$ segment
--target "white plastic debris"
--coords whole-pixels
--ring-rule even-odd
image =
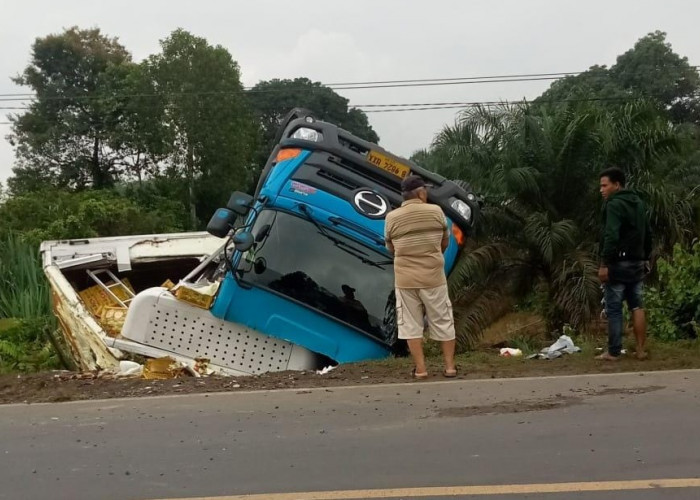
[[[500,349],[500,353],[499,355],[503,357],[515,357],[522,356],[523,352],[519,349],[513,348],[502,348]]]
[[[549,360],[557,358],[565,354],[572,354],[582,351],[579,347],[575,346],[573,341],[568,335],[563,335],[558,338],[556,342],[536,354],[530,356],[529,359],[537,358],[538,359],[547,359]]]
[[[143,371],[143,366],[138,363],[132,361],[124,360],[119,362],[119,372],[116,374],[119,376],[141,376]]]
[[[327,366],[320,370],[316,370],[316,374],[323,375],[325,375],[337,367],[335,366]]]
[[[562,335],[556,342],[547,348],[548,353],[560,352],[569,354],[581,351],[579,347],[575,346],[573,341],[570,337],[566,335]]]

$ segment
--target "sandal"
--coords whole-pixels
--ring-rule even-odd
[[[423,380],[428,378],[428,374],[427,372],[423,373],[416,373],[416,368],[414,367],[411,373],[413,379],[419,380]]]
[[[447,378],[455,378],[457,375],[457,370],[455,369],[454,371],[450,371],[446,370],[443,371],[443,376]]]

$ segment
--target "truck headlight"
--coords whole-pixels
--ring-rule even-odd
[[[451,207],[456,211],[457,211],[462,218],[467,221],[471,221],[472,215],[472,211],[470,206],[465,202],[461,200],[457,199],[453,199],[451,203]]]
[[[312,142],[319,142],[323,140],[323,134],[311,128],[301,127],[295,131],[291,137],[295,139],[299,139]]]

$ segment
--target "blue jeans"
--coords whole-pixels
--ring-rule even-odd
[[[642,290],[643,289],[641,280],[633,283],[617,282],[609,282],[605,284],[605,306],[608,323],[608,351],[610,355],[617,356],[621,355],[623,334],[623,300],[627,301],[628,309],[632,311],[643,307]]]

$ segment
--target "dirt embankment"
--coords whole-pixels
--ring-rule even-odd
[[[353,385],[412,382],[410,375],[412,365],[409,357],[381,361],[341,365],[323,376],[312,372],[282,372],[246,377],[226,377],[214,376],[197,378],[186,376],[165,380],[149,380],[141,378],[119,378],[106,374],[62,372],[49,372],[26,375],[13,374],[0,376],[0,403],[21,403],[56,402],[82,400],[248,390],[299,389]],[[591,346],[584,346],[584,351],[550,361],[499,357],[494,349],[458,356],[459,379],[506,378],[510,377],[572,375],[591,373],[605,373],[700,368],[700,346],[679,343],[652,346],[650,358],[644,361],[638,361],[630,356],[613,363],[594,360],[596,349]],[[433,357],[428,360],[429,378],[425,381],[414,381],[419,384],[448,380],[443,377],[440,357]]]

